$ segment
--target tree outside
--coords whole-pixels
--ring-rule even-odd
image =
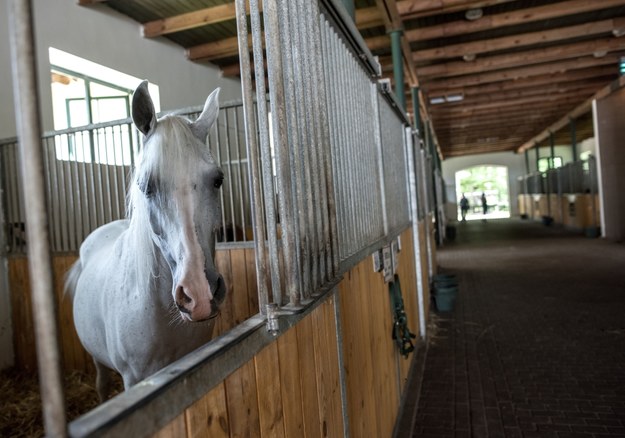
[[[506,218],[510,217],[510,212],[508,178],[508,170],[506,166],[478,166],[458,171],[455,176],[458,211],[458,220],[461,220],[460,207],[459,209],[460,199],[464,193],[469,202],[469,209],[466,218],[468,220],[495,218]],[[487,214],[483,214],[481,195],[485,194],[487,205]]]

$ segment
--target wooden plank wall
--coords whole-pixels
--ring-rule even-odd
[[[216,266],[223,276],[228,289],[226,298],[221,308],[221,314],[216,323],[214,334],[219,335],[256,313],[257,306],[256,280],[254,250],[250,249],[216,250]],[[30,287],[28,272],[27,257],[11,257],[8,261],[16,366],[23,369],[37,370]],[[57,321],[59,328],[61,353],[64,369],[71,370],[94,371],[91,358],[82,347],[74,328],[71,301],[63,297],[64,276],[76,259],[76,255],[58,255],[53,257],[54,288],[57,304]]]
[[[566,194],[559,197],[556,195],[519,195],[518,204],[526,206],[520,213],[524,212],[534,219],[541,220],[543,215],[547,215],[549,211],[547,207],[548,200],[551,207],[551,215],[554,219],[554,223],[577,229],[584,229],[588,227],[600,227],[600,201],[598,195],[594,195],[595,204],[594,217],[593,216],[592,194]],[[532,213],[530,201],[534,203],[534,210]]]
[[[187,437],[340,437],[345,435],[342,415],[334,307],[336,299],[334,295],[323,303],[297,325],[289,330],[207,394],[154,436],[160,438]]]
[[[335,315],[335,304],[340,308],[350,434],[354,437],[391,436],[398,410],[400,398],[413,355],[406,359],[399,355],[391,337],[392,320],[388,287],[383,281],[382,274],[373,272],[371,257],[367,257],[347,273],[338,288],[338,293],[330,297],[298,324],[285,333],[207,394],[154,436],[158,438],[189,437],[344,437],[344,425],[342,416]],[[409,228],[402,235],[402,246],[398,267],[409,327],[419,337],[419,328],[412,232]],[[421,252],[426,261],[425,239]],[[427,264],[423,268],[427,275]]]
[[[367,257],[345,275],[335,294],[329,297],[305,318],[224,380],[155,435],[159,438],[180,437],[340,437],[344,435],[335,307],[339,305],[350,434],[354,437],[391,436],[413,355],[406,359],[400,355],[391,337],[393,324],[388,286],[380,273],[373,272],[371,257]],[[218,251],[216,261],[229,289],[216,330],[217,335],[256,312],[256,287],[253,249]],[[13,258],[11,262],[11,283],[13,294],[15,323],[20,326],[20,365],[35,366],[30,310],[25,259]],[[409,329],[420,337],[412,229],[408,229],[401,234],[402,245],[398,269]],[[91,363],[74,333],[71,318],[71,305],[63,303],[60,307],[63,355],[66,367],[89,367]],[[54,258],[57,295],[62,289],[62,275],[76,258],[67,256]],[[423,222],[419,223],[422,273],[427,280],[427,251],[425,243],[425,226]],[[429,305],[429,292],[426,288],[425,304]]]

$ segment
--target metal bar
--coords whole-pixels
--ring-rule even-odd
[[[573,159],[574,163],[575,162],[579,160],[577,148],[576,131],[576,124],[575,119],[571,118],[569,124],[570,124],[571,144]]]
[[[230,211],[230,217],[232,229],[232,233],[233,241],[237,241],[236,234],[236,226],[235,213],[234,204],[235,206],[234,197],[234,181],[232,175],[232,165],[231,148],[229,134],[230,124],[229,122],[228,111],[224,111],[225,116],[224,125],[225,123],[224,129],[225,133],[224,136],[226,152],[228,183],[228,187]],[[224,232],[226,231],[224,228]]]
[[[243,242],[247,241],[246,222],[246,206],[249,205],[245,195],[246,191],[244,190],[245,178],[243,170],[241,148],[239,132],[239,121],[238,108],[234,108],[235,140],[237,156],[236,158],[238,165],[237,169],[238,175],[238,190],[239,206],[241,214],[241,220],[240,224],[243,231]]]
[[[259,5],[257,0],[250,0],[250,14],[252,29],[256,81],[257,103],[259,126],[264,197],[270,259],[273,302],[282,306],[282,293],[276,225],[272,161],[266,100],[262,36]],[[279,91],[272,89],[270,101],[272,112],[273,132],[279,134],[273,136],[277,173],[280,216],[280,223],[282,230],[283,257],[288,266],[287,291],[292,294],[292,281],[296,274],[293,272],[295,256],[290,245],[294,233],[291,227],[293,223],[293,210],[284,206],[292,200],[290,181],[284,181],[290,163],[284,137],[286,131],[281,124],[286,118],[284,112],[284,94],[281,86]],[[265,20],[266,37],[270,39],[267,43],[267,61],[268,69],[271,73],[269,83],[277,86],[281,81],[273,78],[272,62],[278,63],[281,70],[282,66],[280,55],[275,53],[278,49],[277,32],[279,28],[276,22],[276,6],[274,0],[269,4],[263,3],[263,16]]]
[[[408,179],[408,185],[410,192],[410,208],[412,219],[412,233],[413,241],[414,263],[416,282],[420,337],[426,340],[426,321],[425,312],[424,285],[421,267],[421,256],[420,237],[418,217],[417,175],[416,174],[414,156],[414,149],[412,131],[410,127],[406,127],[406,146],[409,178]]]
[[[297,223],[295,211],[291,170],[291,161],[287,135],[285,95],[283,76],[283,62],[280,50],[280,28],[283,23],[280,19],[277,0],[264,0],[263,5],[263,16],[266,41],[267,65],[271,110],[273,137],[276,158],[277,184],[279,196],[279,205],[282,233],[281,241],[283,250],[283,257],[285,269],[285,277],[286,292],[291,306],[298,306],[300,302],[301,278],[298,264],[296,243]],[[262,65],[256,71],[263,72]],[[275,301],[280,305],[281,301]],[[258,49],[263,50],[259,45]],[[257,88],[259,83],[257,79]]]
[[[343,205],[339,186],[340,184],[341,176],[337,158],[338,152],[338,147],[335,135],[337,130],[338,120],[337,98],[333,86],[336,83],[335,78],[334,69],[336,65],[336,52],[334,44],[334,34],[324,16],[322,23],[323,24],[322,41],[325,45],[324,56],[329,62],[323,63],[325,76],[326,94],[326,104],[329,116],[326,120],[328,132],[328,143],[327,148],[328,158],[326,164],[328,168],[328,174],[332,179],[327,181],[328,187],[328,195],[332,197],[331,215],[332,235],[333,259],[334,275],[338,275],[341,257],[341,251],[344,246],[343,241],[342,225],[343,217],[342,213]]]
[[[326,280],[330,281],[338,271],[338,264],[336,240],[336,216],[335,201],[333,191],[333,178],[330,153],[330,138],[328,116],[328,107],[325,83],[327,79],[324,74],[322,61],[315,63],[317,68],[315,72],[317,83],[323,84],[318,89],[318,95],[320,134],[319,156],[322,174],[321,179],[321,190],[323,217],[323,242],[326,258]],[[315,50],[321,58],[325,59],[322,43],[321,22],[326,20],[320,13],[317,1],[313,3],[313,16],[317,18],[313,30],[313,39]]]
[[[220,197],[221,213],[221,242],[227,242],[226,221],[225,194],[225,190],[220,190],[219,193]],[[221,153],[220,128],[218,123],[214,124],[215,136],[215,146],[216,158],[217,162],[221,165],[223,161],[221,157]]]
[[[414,130],[417,132],[418,140],[421,135],[421,117],[420,110],[419,91],[419,87],[411,87],[412,101],[413,110],[414,126]],[[417,149],[421,148],[417,143]]]
[[[305,189],[305,179],[304,172],[307,167],[303,162],[303,151],[305,147],[306,137],[303,112],[308,108],[303,104],[297,105],[303,101],[302,79],[303,73],[302,68],[305,64],[300,58],[302,54],[298,47],[297,36],[303,32],[297,32],[298,26],[298,13],[289,9],[289,2],[281,1],[283,24],[281,28],[281,41],[285,48],[284,53],[284,69],[283,76],[286,84],[285,93],[288,97],[285,102],[287,106],[287,123],[290,128],[288,132],[291,151],[292,171],[294,184],[295,202],[301,214],[297,216],[298,230],[295,241],[296,251],[302,271],[301,281],[303,298],[307,300],[313,289],[311,285],[311,268],[310,241],[307,229],[307,217],[303,212],[310,211],[308,204],[308,195]]]
[[[321,137],[319,95],[319,89],[323,87],[320,76],[316,73],[322,60],[320,49],[315,42],[315,29],[318,25],[319,12],[315,7],[318,3],[308,1],[305,5],[309,8],[305,11],[306,33],[308,37],[305,41],[309,63],[312,67],[309,76],[309,84],[311,99],[312,111],[310,111],[312,120],[312,147],[310,152],[313,165],[312,180],[313,195],[316,208],[314,210],[315,216],[314,254],[318,264],[316,275],[317,284],[322,286],[326,277],[326,263],[324,239],[324,211],[326,207],[323,191],[324,186],[322,160],[319,153],[321,146]]]
[[[388,234],[389,228],[386,202],[383,160],[381,125],[379,97],[376,84],[372,84],[370,93],[372,97],[374,118],[373,117],[375,133],[374,135],[376,147],[376,154],[378,162],[378,176],[380,191],[380,196],[383,221],[383,225],[384,235]]]
[[[403,29],[396,29],[389,32],[391,39],[391,46],[395,87],[395,94],[399,101],[402,110],[405,111],[406,107],[406,101],[404,89],[404,75],[402,54],[401,45],[401,38],[403,33]]]
[[[539,152],[539,148],[538,143],[535,143],[535,148],[534,146],[535,152],[535,157],[536,167],[536,171],[538,172],[540,167],[539,166],[539,158],[540,160]]]
[[[29,271],[33,298],[33,316],[35,328],[40,388],[42,401],[44,425],[48,436],[66,437],[65,406],[62,386],[61,369],[57,328],[54,309],[53,275],[51,263],[43,171],[43,164],[41,144],[40,121],[38,113],[38,99],[32,13],[30,1],[12,0],[9,4],[10,41],[17,130],[20,139],[21,167],[24,185],[26,216],[28,232]]]
[[[525,150],[524,153],[525,159],[526,173],[530,174],[529,156],[528,150]]]
[[[248,34],[247,25],[246,0],[235,0],[236,17],[241,75],[241,85],[243,101],[243,113],[248,162],[248,173],[250,177],[250,197],[252,208],[252,226],[254,230],[255,252],[255,258],[259,304],[259,310],[265,309],[268,302],[267,267],[267,254],[265,236],[264,206],[261,187],[262,179],[260,175],[256,123],[253,100],[253,94],[251,80],[251,69],[248,42],[247,38]]]

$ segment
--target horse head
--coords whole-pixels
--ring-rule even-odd
[[[211,93],[199,118],[193,122],[178,116],[168,116],[157,120],[153,103],[148,92],[146,80],[134,92],[132,104],[132,116],[135,124],[145,137],[130,193],[131,221],[142,222],[146,238],[154,252],[159,251],[171,271],[173,301],[183,320],[192,321],[202,321],[217,316],[219,304],[223,301],[225,294],[225,285],[214,264],[215,246],[214,232],[219,226],[221,217],[219,191],[223,180],[223,173],[215,161],[206,144],[208,132],[215,122],[219,111],[218,88]],[[161,275],[151,267],[153,277]]]

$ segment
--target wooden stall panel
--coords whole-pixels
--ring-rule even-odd
[[[160,438],[189,437],[290,437],[295,438],[344,437],[339,371],[338,350],[334,312],[335,298],[331,296],[300,322],[258,353],[253,359],[234,372],[223,382],[194,404],[162,430],[153,436]]]
[[[228,290],[226,298],[221,308],[221,313],[216,322],[214,335],[218,336],[258,312],[258,304],[254,253],[253,249],[221,249],[216,251],[215,265],[224,278]],[[16,367],[35,371],[37,365],[31,299],[30,283],[28,276],[28,257],[10,257],[9,262],[9,284],[11,301]],[[63,294],[65,274],[77,259],[76,255],[53,255],[54,291],[57,308],[57,322],[59,330],[61,353],[64,369],[92,372],[94,369],[90,355],[83,349],[74,327],[72,305],[71,300]]]
[[[418,222],[419,232],[419,238],[421,275],[424,280],[423,283],[423,297],[425,309],[425,316],[426,322],[429,321],[429,315],[431,299],[429,285],[429,274],[427,250],[426,233],[425,221]]]
[[[340,285],[340,305],[347,393],[348,411],[351,435],[355,437],[384,436],[391,436],[399,406],[400,394],[411,362],[412,356],[407,360],[400,355],[391,336],[393,323],[388,285],[384,283],[382,274],[373,272],[371,261],[368,257],[347,273]],[[414,252],[412,244],[412,230],[408,229],[402,235],[402,250],[399,254],[399,266],[398,270],[409,328],[417,335],[419,326],[416,281],[414,269]],[[423,272],[427,280],[427,248],[423,237],[421,257]],[[419,236],[424,236],[425,228],[424,224],[419,224],[422,232]],[[429,291],[426,291],[426,303],[429,302]]]
[[[400,279],[406,315],[409,321],[408,326],[411,332],[418,337],[414,340],[416,342],[420,336],[419,327],[419,315],[417,289],[417,280],[415,270],[415,259],[412,230],[408,229],[401,234],[402,249],[399,255],[399,262],[398,273]],[[409,373],[412,355],[407,358],[400,356],[398,358],[400,368],[401,384],[401,388],[403,388]]]

